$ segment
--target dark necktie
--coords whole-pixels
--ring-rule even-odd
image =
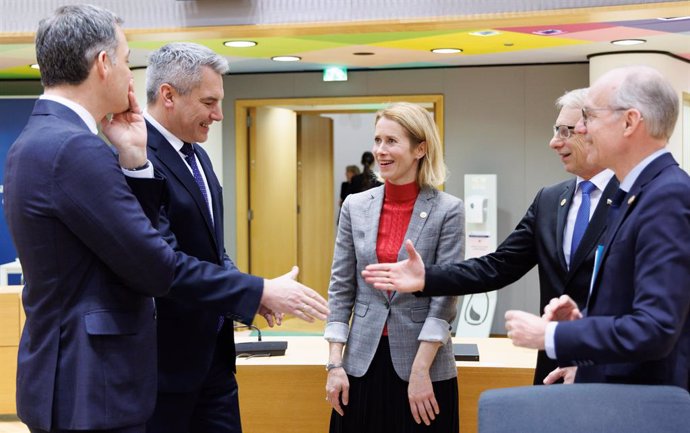
[[[185,142],[184,143],[180,151],[185,155],[185,158],[192,171],[194,179],[204,199],[206,205],[210,213],[208,195],[203,178],[198,166],[194,149],[192,144]],[[223,326],[225,318],[223,314],[219,318],[217,328],[217,332],[220,332]]]
[[[182,147],[181,151],[185,156],[185,158],[192,171],[194,179],[203,197],[209,212],[211,212],[210,209],[208,195],[205,184],[204,185],[204,180],[198,166],[196,157],[194,149],[192,144],[185,142]]]
[[[591,181],[582,181],[579,186],[582,198],[580,206],[577,214],[572,237],[570,257],[571,263],[589,222],[591,204],[590,193],[596,189],[596,187]]]

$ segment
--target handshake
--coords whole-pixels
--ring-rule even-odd
[[[284,314],[291,314],[307,322],[313,322],[317,319],[325,321],[329,312],[327,305],[327,301],[314,290],[296,281],[299,270],[298,266],[294,266],[291,271],[279,277],[272,279],[264,279],[264,289],[258,314],[265,318],[270,327],[281,324]]]

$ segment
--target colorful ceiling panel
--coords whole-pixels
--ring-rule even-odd
[[[377,22],[362,24],[355,29],[336,25],[331,29],[316,31],[310,26],[275,32],[251,31],[251,26],[244,26],[244,32],[230,31],[232,27],[206,28],[197,34],[213,34],[213,37],[189,37],[189,28],[176,31],[133,33],[129,35],[131,54],[130,64],[134,67],[144,67],[151,51],[171,41],[188,40],[206,45],[227,58],[231,65],[231,74],[275,72],[315,71],[335,65],[354,70],[513,64],[576,62],[586,62],[588,56],[594,53],[638,50],[667,52],[676,56],[690,59],[690,18],[617,20],[608,22],[590,21],[544,24],[544,20],[536,12],[533,25],[528,18],[521,20],[521,25],[480,27],[473,25],[448,26],[441,19],[438,24],[425,24],[429,29],[419,30],[413,21],[408,32],[400,22],[395,25]],[[0,79],[36,79],[39,73],[28,66],[36,61],[32,42],[3,44],[0,36]],[[257,45],[251,48],[232,48],[224,46],[223,41],[243,39],[256,41]],[[620,39],[644,39],[644,44],[631,47],[612,46],[611,41]],[[301,57],[301,61],[288,63],[272,61],[271,56],[292,55]],[[435,48],[459,48],[463,52],[455,54],[435,54],[430,51]]]

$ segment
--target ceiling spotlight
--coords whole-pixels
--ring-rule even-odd
[[[226,41],[222,44],[227,47],[240,48],[244,48],[253,47],[257,45],[258,43],[254,41],[244,40],[235,40],[233,41]]]
[[[454,48],[436,48],[429,50],[433,53],[438,54],[451,54],[460,53],[464,51],[462,49]]]
[[[272,59],[270,60],[281,62],[293,62],[300,61],[302,57],[296,56],[275,56],[270,58]]]
[[[30,68],[38,70],[40,69],[38,64],[33,64],[29,65],[30,67]]]
[[[641,44],[646,43],[646,40],[640,39],[620,39],[622,40],[617,40],[611,41],[611,44],[622,46],[629,46]]]

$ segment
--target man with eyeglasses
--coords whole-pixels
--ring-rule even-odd
[[[567,293],[584,309],[593,267],[595,248],[603,232],[607,213],[607,199],[611,197],[618,186],[612,172],[587,161],[583,135],[574,132],[588,89],[577,89],[562,95],[556,102],[559,112],[550,146],[558,155],[566,171],[577,177],[572,179],[540,189],[525,215],[515,229],[493,253],[450,265],[433,265],[426,268],[412,246],[406,245],[411,259],[395,264],[369,265],[365,273],[366,281],[381,289],[408,292],[422,290],[420,296],[447,295],[462,295],[500,289],[520,279],[537,264],[539,269],[540,289],[540,311],[554,298]],[[558,381],[566,371],[556,370],[558,365],[543,352],[539,352],[534,377],[534,384],[542,384],[551,371],[557,371],[547,381]],[[584,206],[581,185],[586,181],[589,185]],[[573,234],[577,239],[573,246]]]
[[[576,382],[589,382],[673,385],[687,389],[690,363],[690,216],[690,178],[678,165],[666,147],[679,113],[678,95],[668,81],[657,71],[649,67],[638,66],[615,69],[602,76],[591,89],[575,132],[586,134],[589,161],[613,169],[621,187],[613,200],[604,242],[598,248],[588,303],[583,315],[571,298],[564,297],[551,302],[542,318],[520,311],[506,312],[506,327],[515,345],[543,349],[563,367],[577,365]]]

